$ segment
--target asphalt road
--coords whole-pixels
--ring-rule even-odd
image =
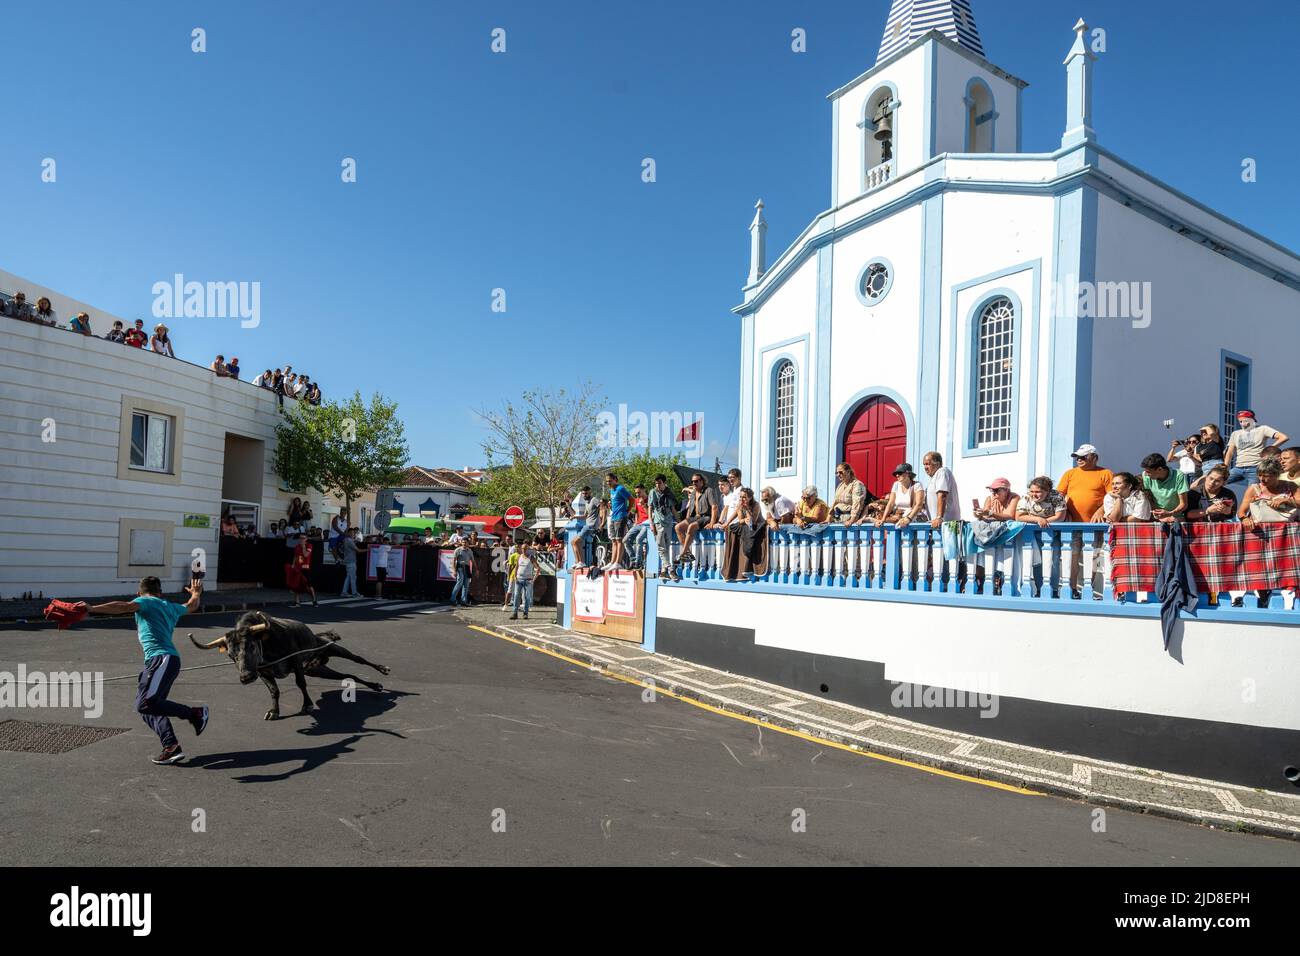
[[[95,722],[69,710],[0,710],[0,717],[130,728],[128,732],[61,755],[0,752],[0,843],[6,863],[89,865],[643,864],[729,865],[1298,865],[1300,844],[1107,809],[1105,832],[1095,832],[1092,806],[1050,796],[1028,796],[883,762],[761,728],[666,697],[646,702],[640,688],[470,629],[451,615],[406,613],[378,621],[373,612],[325,608],[295,612],[311,623],[336,628],[355,652],[393,668],[388,679],[360,667],[354,673],[386,684],[384,695],[362,690],[347,704],[337,683],[310,681],[320,707],[312,716],[296,716],[297,690],[282,683],[284,719],[265,722],[269,696],[261,683],[239,686],[232,666],[185,672],[172,693],[177,701],[210,704],[213,722],[200,740],[184,724],[178,729],[188,760],[170,768],[150,764],[159,742],[133,711],[134,679],[106,685],[104,714]],[[130,620],[86,623],[62,634],[42,628],[0,627],[0,670],[99,670],[107,677],[136,674],[140,651]],[[185,631],[210,641],[235,615],[206,615],[184,620],[177,636],[186,667],[225,659],[190,648]],[[206,832],[193,830],[196,807],[204,810]]]

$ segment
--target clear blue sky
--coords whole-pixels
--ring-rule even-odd
[[[696,2],[340,3],[325,2],[101,3],[8,4],[0,19],[5,44],[2,267],[124,316],[150,318],[153,283],[181,272],[189,279],[261,282],[262,324],[250,330],[227,318],[170,321],[180,355],[206,364],[216,352],[239,355],[247,376],[286,360],[323,383],[327,393],[380,390],[399,402],[415,462],[456,467],[482,462],[476,409],[524,390],[592,379],[616,408],[703,413],[707,459],[735,457],[739,335],[733,307],[748,268],[748,226],[757,196],[766,200],[771,259],[829,202],[830,109],[824,95],[873,65],[889,0]],[[1097,67],[1096,124],[1102,143],[1174,186],[1291,248],[1300,248],[1300,201],[1296,173],[1294,0],[1262,0],[1233,8],[1208,0],[1143,4],[1125,0],[972,0],[988,58],[1026,81],[1024,132],[1029,151],[1055,149],[1063,127],[1064,59],[1078,15],[1107,30],[1108,50]],[[339,181],[343,156],[358,160],[358,183]],[[508,53],[490,53],[490,30],[506,28]],[[1240,162],[1258,160],[1259,182],[1242,184]],[[57,159],[58,183],[39,181],[44,157]],[[192,54],[190,31],[207,30],[208,53]],[[789,50],[794,27],[807,29],[808,53]],[[508,312],[491,312],[491,289],[506,289]],[[656,159],[658,182],[641,182],[642,158]]]

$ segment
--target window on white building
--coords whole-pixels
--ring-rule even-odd
[[[976,361],[976,395],[975,446],[1002,444],[1012,441],[1014,382],[1014,334],[1015,312],[1013,303],[1007,297],[998,297],[989,302],[981,311],[979,318]]]
[[[1242,408],[1249,407],[1249,364],[1225,357],[1222,375],[1222,434],[1229,435],[1238,427],[1237,414]]]
[[[785,359],[778,368],[775,375],[774,416],[775,429],[774,440],[774,465],[777,470],[794,468],[795,394],[795,370],[793,362]]]
[[[135,412],[132,416],[130,463],[132,469],[166,472],[171,471],[172,423],[170,417],[144,412]]]

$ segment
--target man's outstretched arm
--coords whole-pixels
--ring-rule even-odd
[[[88,613],[92,615],[122,615],[135,613],[138,609],[134,601],[113,601],[88,607]]]

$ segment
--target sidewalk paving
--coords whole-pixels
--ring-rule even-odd
[[[270,605],[285,604],[292,601],[293,595],[288,589],[244,588],[240,589],[204,590],[200,613],[219,613],[261,608]],[[43,611],[55,596],[48,596],[43,599],[25,600],[0,600],[0,622],[11,622],[25,620],[32,623],[44,621]],[[137,595],[132,592],[113,596],[60,598],[69,601],[83,600],[90,604],[99,604],[117,600],[133,600]],[[163,595],[166,599],[183,603],[188,599],[188,594],[177,593]]]
[[[941,729],[844,704],[660,654],[648,654],[638,645],[576,633],[554,624],[554,608],[535,608],[531,620],[510,621],[508,612],[482,605],[456,611],[460,619],[633,680],[732,712],[859,749],[940,769],[1106,806],[1156,814],[1208,826],[1300,839],[1300,791],[1292,795],[1120,764]]]

